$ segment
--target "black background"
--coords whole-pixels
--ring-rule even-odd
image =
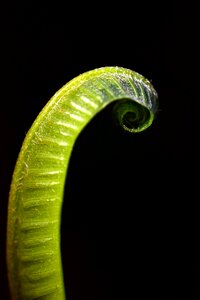
[[[0,162],[1,210],[1,263],[0,270],[2,299],[9,299],[6,273],[5,252],[7,205],[10,181],[17,156],[26,133],[37,115],[54,93],[68,81],[81,73],[101,66],[122,66],[136,71],[151,80],[159,96],[159,112],[151,127],[144,132],[134,135],[125,133],[114,126],[110,106],[92,120],[79,137],[74,147],[68,172],[63,210],[62,227],[62,248],[67,300],[145,299],[150,296],[156,299],[176,299],[181,295],[187,295],[187,299],[198,295],[199,270],[198,265],[198,196],[195,192],[197,158],[194,145],[194,122],[197,111],[198,79],[195,72],[197,66],[198,10],[191,1],[186,4],[177,1],[153,2],[123,1],[123,3],[83,2],[71,4],[57,1],[37,4],[33,1],[10,3],[2,9],[1,40],[1,59],[2,87],[0,112],[1,150]]]

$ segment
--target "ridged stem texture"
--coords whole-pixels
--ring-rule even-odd
[[[139,132],[149,127],[153,120],[158,107],[157,94],[151,83],[141,75],[131,70],[120,67],[102,67],[84,73],[71,80],[58,91],[49,101],[39,114],[27,134],[22,145],[13,174],[9,197],[7,232],[7,261],[9,282],[12,299],[22,300],[35,299],[47,300],[54,299],[65,300],[65,291],[63,283],[63,275],[60,245],[60,233],[62,202],[67,171],[70,157],[75,142],[79,134],[92,118],[110,103],[115,102],[114,113],[120,125],[126,130],[133,132]]]

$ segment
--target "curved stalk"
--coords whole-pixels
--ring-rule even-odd
[[[7,231],[7,260],[9,281],[12,299],[22,300],[33,299],[65,299],[65,292],[63,284],[63,275],[60,248],[60,231],[62,202],[65,182],[70,156],[75,142],[79,134],[92,118],[110,103],[116,101],[114,112],[121,126],[131,132],[140,132],[150,126],[157,110],[157,94],[150,82],[141,75],[131,70],[119,67],[102,67],[84,73],[73,79],[61,88],[49,101],[37,117],[25,138],[17,160],[11,184],[9,199]]]

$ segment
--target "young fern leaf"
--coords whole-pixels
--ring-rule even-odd
[[[63,275],[60,248],[60,233],[62,201],[67,170],[71,153],[75,142],[79,134],[92,118],[106,106],[115,101],[114,111],[120,125],[126,130],[133,132],[139,132],[149,127],[154,119],[158,104],[157,99],[157,94],[151,83],[141,75],[131,70],[120,67],[102,67],[84,73],[73,79],[61,88],[49,101],[37,117],[25,138],[17,160],[11,184],[9,197],[7,231],[7,255],[8,277],[12,299],[22,300],[35,299],[65,299],[65,292],[63,284]]]

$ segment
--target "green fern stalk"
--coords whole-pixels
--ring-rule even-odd
[[[151,83],[141,75],[131,70],[119,67],[102,67],[84,73],[73,79],[61,88],[49,101],[37,117],[25,138],[15,166],[10,191],[8,212],[7,235],[7,261],[9,282],[12,299],[22,300],[35,299],[57,299],[61,300],[65,299],[65,290],[63,284],[63,275],[60,248],[60,240],[61,212],[65,181],[70,157],[75,142],[79,134],[92,118],[110,103],[116,101],[115,114],[123,128],[131,132],[139,132],[146,129],[151,125],[157,110],[157,94]]]

